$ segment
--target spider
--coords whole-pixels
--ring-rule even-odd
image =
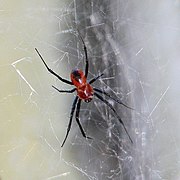
[[[88,103],[92,100],[94,96],[101,100],[104,103],[114,112],[114,114],[119,121],[120,123],[123,127],[131,142],[132,144],[133,142],[123,122],[118,114],[112,105],[102,96],[99,94],[104,94],[102,95],[106,96],[117,103],[122,105],[126,107],[127,108],[132,109],[132,108],[126,105],[118,99],[112,96],[106,92],[97,88],[93,87],[92,87],[91,83],[92,84],[102,76],[104,75],[103,73],[95,77],[88,81],[87,80],[88,75],[89,63],[87,52],[87,48],[83,39],[79,34],[79,36],[82,42],[85,55],[85,73],[80,69],[73,69],[70,75],[71,81],[65,79],[60,76],[51,69],[49,67],[46,63],[39,51],[38,51],[36,47],[35,50],[39,56],[46,68],[51,74],[55,76],[61,81],[64,83],[75,86],[73,89],[69,90],[60,90],[54,86],[52,86],[54,89],[61,93],[72,93],[76,91],[78,93],[77,94],[73,102],[70,115],[70,118],[66,134],[62,144],[61,147],[63,147],[69,134],[71,128],[73,116],[76,108],[76,115],[75,113],[76,121],[77,123],[83,136],[87,139],[91,139],[93,138],[87,136],[80,122],[79,117],[80,109],[82,100],[83,101],[87,103]]]

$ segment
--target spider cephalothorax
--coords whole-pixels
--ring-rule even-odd
[[[48,67],[43,58],[39,52],[35,47],[35,49],[39,56],[49,72],[55,76],[61,81],[67,84],[76,86],[72,89],[70,90],[60,90],[57,88],[53,86],[52,87],[61,93],[72,93],[76,91],[77,91],[77,95],[74,100],[73,103],[70,115],[70,118],[68,126],[66,136],[61,146],[62,148],[68,136],[69,132],[71,128],[73,116],[76,108],[76,116],[75,114],[77,124],[78,124],[82,134],[85,138],[91,139],[90,137],[86,136],[86,134],[80,122],[79,118],[79,114],[81,105],[81,101],[83,100],[86,102],[90,102],[93,98],[94,96],[101,100],[104,103],[112,110],[119,121],[123,127],[129,138],[132,144],[133,142],[123,122],[112,105],[103,97],[99,94],[102,94],[108,97],[118,103],[130,109],[132,109],[123,103],[117,98],[112,96],[106,92],[97,88],[92,87],[91,84],[93,83],[103,75],[104,74],[101,74],[92,79],[88,82],[87,81],[88,71],[89,65],[87,53],[87,49],[85,45],[84,41],[80,35],[83,44],[85,55],[86,64],[85,67],[85,72],[84,74],[82,70],[77,69],[72,71],[70,75],[71,79],[71,81],[65,79],[60,76]]]
[[[82,70],[78,69],[74,69],[76,70],[72,70],[71,75],[70,75],[72,83],[77,87],[78,86],[83,83],[86,83],[86,78]]]

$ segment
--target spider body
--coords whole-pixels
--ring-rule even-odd
[[[133,109],[126,105],[120,100],[116,97],[111,96],[111,95],[104,91],[100,89],[91,86],[92,82],[93,83],[100,78],[103,74],[101,74],[93,78],[89,81],[87,83],[87,80],[89,65],[87,53],[87,49],[85,44],[84,41],[80,35],[79,34],[81,41],[82,41],[85,54],[86,65],[85,66],[85,74],[82,70],[78,69],[72,71],[70,75],[71,81],[65,79],[60,76],[51,69],[48,66],[39,52],[35,47],[35,49],[37,53],[41,59],[46,68],[51,74],[55,76],[61,81],[67,84],[75,86],[76,87],[70,90],[60,90],[54,86],[51,86],[56,90],[61,93],[72,93],[76,91],[78,93],[77,94],[73,102],[70,115],[70,118],[67,130],[66,135],[62,144],[61,146],[62,148],[65,143],[71,128],[73,116],[76,109],[75,118],[77,123],[84,138],[91,139],[93,138],[86,136],[86,134],[80,122],[79,116],[81,104],[82,100],[88,103],[89,102],[95,97],[102,101],[105,104],[114,112],[114,114],[119,121],[119,122],[123,127],[131,142],[132,144],[133,142],[122,120],[112,105],[106,100],[104,96],[106,96],[112,100],[126,107],[126,108]],[[105,95],[103,96],[99,95],[101,94]]]
[[[88,82],[87,84],[87,80],[82,70],[80,70],[76,69],[78,70],[73,70],[71,73],[71,80],[74,86],[76,86],[76,89],[78,97],[82,100],[83,100],[88,103],[89,102],[92,100],[94,92],[93,93],[93,88]]]

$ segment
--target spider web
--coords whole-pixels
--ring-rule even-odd
[[[104,180],[108,179],[119,180],[140,180],[179,179],[180,158],[179,149],[179,117],[179,83],[176,79],[179,75],[180,65],[178,60],[180,49],[179,26],[179,1],[159,1],[155,3],[151,1],[145,2],[116,0],[112,1],[94,0],[86,1],[82,0],[64,1],[19,1],[14,4],[6,1],[1,1],[0,10],[1,15],[0,20],[1,24],[0,29],[1,58],[0,65],[1,80],[0,107],[1,111],[0,126],[0,179],[25,180],[39,179],[54,180],[59,179]],[[74,119],[70,134],[63,148],[60,147],[66,132],[71,106],[76,94],[60,94],[51,87],[52,84],[60,89],[71,89],[48,73],[34,49],[36,47],[40,52],[49,66],[64,78],[69,79],[69,75],[72,69],[77,68],[84,69],[84,55],[82,43],[78,37],[77,29],[78,29],[87,46],[90,65],[89,70],[89,79],[103,72],[104,76],[92,85],[104,90],[112,95],[119,98],[135,110],[128,109],[109,100],[123,121],[133,141],[132,145],[124,130],[111,110],[95,97],[91,103],[82,103],[80,114],[80,120],[88,136],[92,136],[93,140],[87,140],[82,137],[78,126]]]

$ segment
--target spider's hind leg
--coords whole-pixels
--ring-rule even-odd
[[[74,88],[70,90],[60,90],[54,86],[51,86],[59,92],[62,93],[72,93],[77,89],[75,88]]]
[[[90,137],[86,136],[86,134],[80,122],[79,118],[79,114],[81,105],[81,101],[82,101],[80,98],[77,104],[76,117],[76,121],[78,124],[80,129],[83,136],[84,137],[88,139],[93,139]]]
[[[108,93],[104,91],[97,88],[93,88],[95,92],[96,91],[97,92],[105,95],[119,104],[120,104],[129,109],[134,110],[136,110],[132,108],[123,103],[120,99],[113,97]]]
[[[62,144],[61,146],[62,148],[65,143],[68,136],[69,132],[71,128],[73,116],[76,106],[78,99],[79,99],[77,95],[73,102],[72,109],[71,108],[70,118],[67,130],[66,135]]]
[[[117,113],[113,106],[105,99],[101,96],[95,92],[94,95],[103,102],[110,108],[111,108],[111,109],[114,113],[119,121],[123,127],[131,142],[133,145],[133,142],[125,126],[123,122]]]

